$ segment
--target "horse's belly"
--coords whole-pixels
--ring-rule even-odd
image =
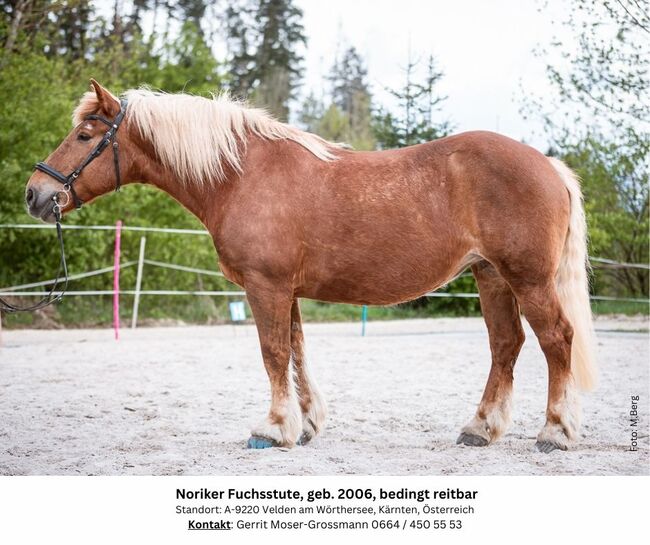
[[[373,259],[371,263],[355,262],[349,263],[344,267],[326,267],[304,276],[302,284],[297,291],[298,296],[324,301],[365,305],[390,305],[412,300],[441,287],[453,279],[471,264],[481,259],[476,253],[466,252],[453,252],[447,256],[438,255],[433,260],[430,254],[419,259],[395,261],[386,256],[382,264]]]

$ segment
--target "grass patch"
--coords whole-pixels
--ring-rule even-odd
[[[620,314],[629,316],[638,315],[642,315],[646,316],[650,315],[650,306],[646,303],[618,301],[592,301],[592,310],[594,314]]]
[[[303,319],[307,322],[324,322],[361,321],[362,306],[353,305],[324,303],[305,299],[301,299],[301,308]],[[438,309],[427,306],[414,307],[407,304],[383,307],[368,306],[368,320],[387,320],[460,316],[454,309]],[[479,316],[479,313],[463,312],[463,316]]]

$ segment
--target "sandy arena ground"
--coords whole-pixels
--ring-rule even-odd
[[[598,320],[600,389],[583,397],[584,423],[580,440],[571,451],[543,454],[534,450],[535,437],[544,422],[546,394],[546,364],[531,330],[515,370],[514,421],[508,434],[489,448],[473,448],[454,444],[461,426],[470,419],[480,398],[490,365],[487,332],[481,318],[370,322],[367,337],[360,337],[360,324],[307,324],[306,329],[308,359],[330,407],[329,424],[321,436],[305,447],[252,451],[244,449],[249,429],[267,410],[270,396],[254,326],[183,327],[124,330],[120,342],[114,342],[111,330],[4,331],[0,359],[0,474],[163,475],[405,474],[508,475],[625,475],[650,473],[648,425],[650,421],[648,321],[642,318]],[[640,395],[639,452],[630,452],[630,395]]]

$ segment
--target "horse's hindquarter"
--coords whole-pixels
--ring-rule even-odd
[[[450,137],[448,146],[452,151],[447,162],[448,176],[462,186],[466,192],[462,197],[464,205],[471,214],[467,218],[471,223],[466,226],[474,235],[477,252],[502,271],[508,270],[516,275],[522,274],[534,283],[532,276],[544,277],[555,274],[568,229],[570,202],[566,186],[548,159],[534,148],[498,134],[487,132],[471,132]]]

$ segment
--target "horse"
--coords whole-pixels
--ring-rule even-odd
[[[535,441],[539,451],[567,450],[577,439],[581,415],[578,391],[591,389],[595,385],[594,334],[589,297],[585,215],[579,181],[567,166],[518,141],[487,131],[467,132],[396,150],[355,151],[271,118],[266,112],[220,94],[209,98],[132,89],[121,100],[92,79],[90,91],[84,94],[73,113],[73,130],[29,179],[26,190],[28,213],[47,222],[124,184],[148,183],[171,195],[201,221],[212,237],[224,277],[245,289],[258,331],[263,361],[270,382],[271,402],[267,416],[251,431],[248,448],[288,447],[306,443],[322,432],[328,410],[306,363],[299,298],[358,305],[392,305],[412,300],[442,286],[470,267],[477,283],[491,351],[491,366],[482,398],[472,419],[461,429],[457,443],[476,447],[490,445],[505,433],[510,422],[514,367],[525,337],[520,315],[525,316],[537,338],[548,365],[548,395],[545,422]]]

